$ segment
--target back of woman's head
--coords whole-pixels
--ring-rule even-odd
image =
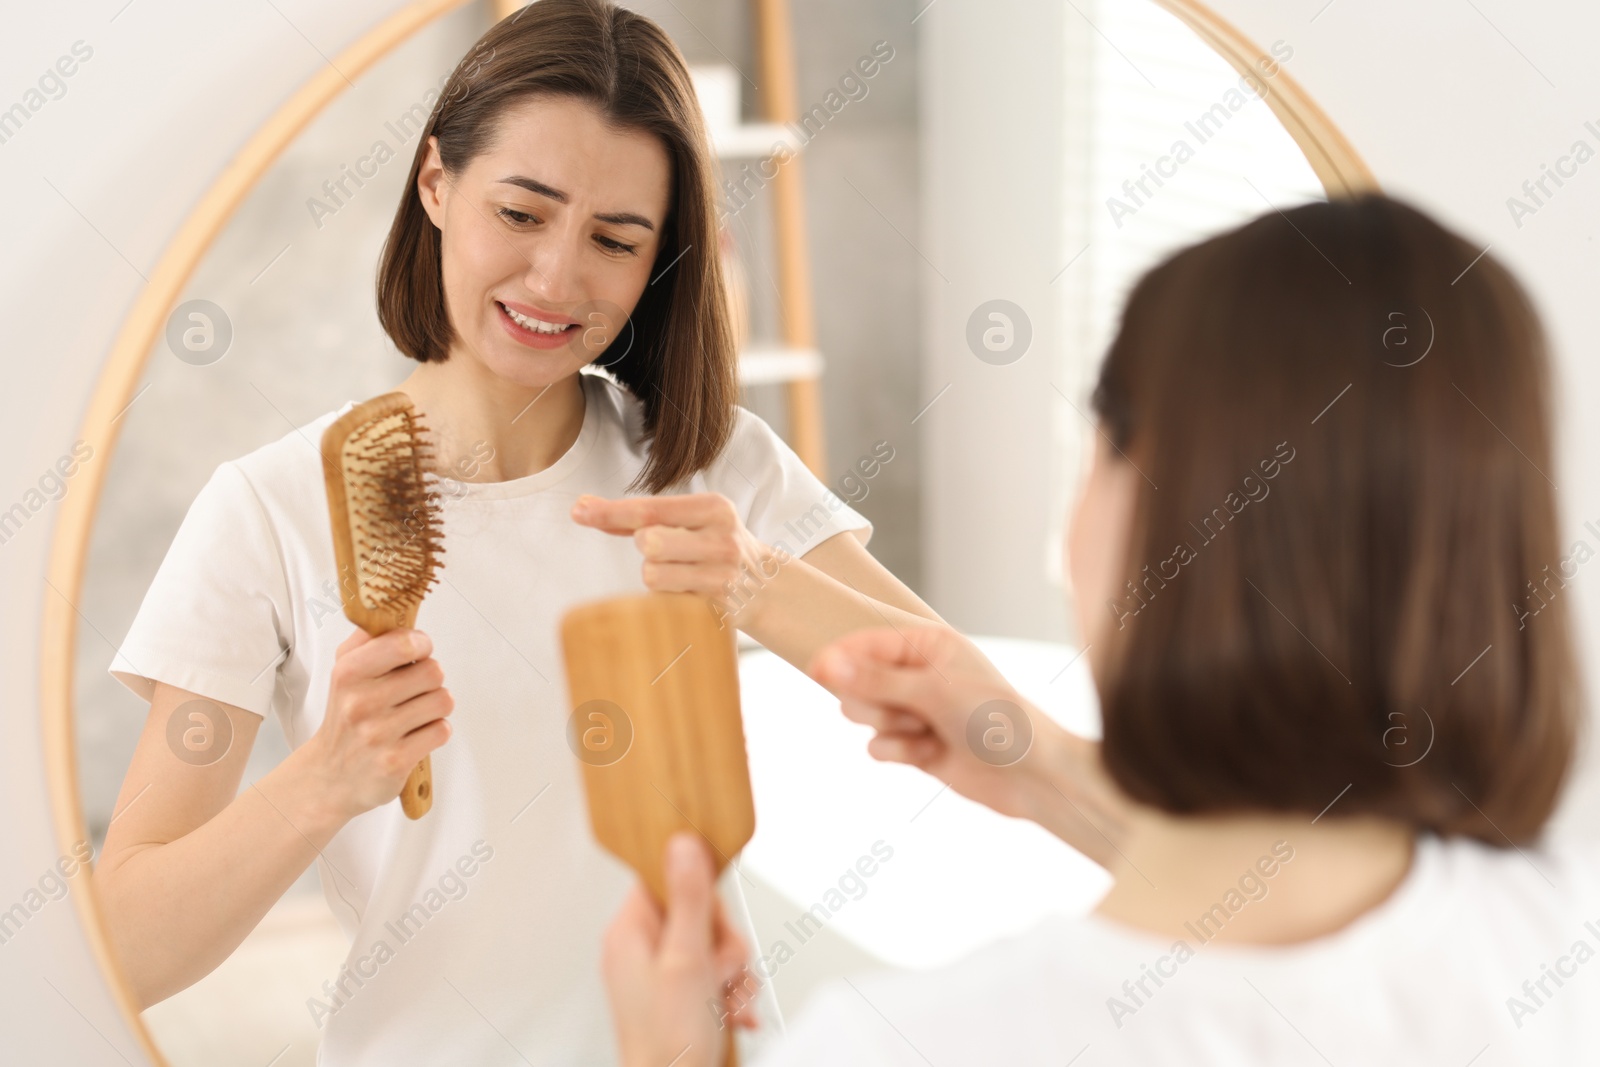
[[[1467,834],[1501,846],[1533,839],[1553,809],[1570,765],[1579,713],[1564,586],[1589,554],[1559,555],[1547,360],[1541,327],[1525,292],[1503,266],[1414,208],[1387,197],[1369,195],[1274,212],[1175,255],[1148,273],[1132,291],[1093,397],[1107,435],[1141,474],[1120,601],[1114,601],[1102,690],[1105,761],[1131,797],[1178,814],[1276,810],[1380,815],[1446,834]]]

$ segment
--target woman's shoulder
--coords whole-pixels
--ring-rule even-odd
[[[1216,1059],[1159,1056],[1165,1036],[1210,1031],[1223,1049],[1239,1049],[1240,1034],[1271,1023],[1273,1009],[1310,1020],[1321,1014],[1349,1031],[1318,1040],[1344,1042],[1399,1036],[1378,1015],[1381,1004],[1408,1004],[1409,1038],[1427,1045],[1459,1025],[1463,1010],[1475,1020],[1471,1030],[1493,1036],[1524,1030],[1515,1024],[1540,1011],[1545,1045],[1568,1049],[1593,1038],[1594,1025],[1571,1014],[1585,994],[1558,1001],[1554,1015],[1538,1003],[1508,1005],[1525,978],[1540,979],[1540,962],[1567,962],[1569,972],[1600,950],[1600,848],[1578,843],[1500,849],[1471,839],[1420,836],[1413,872],[1391,898],[1338,933],[1296,945],[1185,944],[1087,917],[1058,916],[938,969],[915,972],[881,972],[834,980],[819,988],[795,1022],[789,1042],[760,1067],[817,1062],[922,1064],[920,1053],[954,1063],[1005,1062],[1004,1049],[1020,1052],[1011,1062],[1062,1063],[1103,1035],[1132,1056],[1105,1062],[1222,1062]]]
[[[1516,908],[1527,916],[1562,916],[1581,911],[1600,891],[1600,846],[1569,839],[1546,840],[1538,844],[1517,845],[1508,841],[1498,846],[1467,836],[1440,837],[1425,833],[1418,837],[1413,872],[1408,878],[1410,903],[1418,909],[1440,910],[1440,905],[1463,910]]]
[[[630,388],[603,369],[583,369],[578,372],[580,381],[585,385],[586,403],[596,404],[600,423],[609,429],[609,433],[621,441],[626,449],[642,462],[649,452],[650,442],[645,425],[645,409],[643,403]]]
[[[712,489],[733,496],[768,477],[787,482],[803,463],[788,444],[760,415],[741,404],[732,405],[731,431],[722,449],[689,483],[695,490]],[[646,431],[644,404],[627,386],[604,372],[579,372],[589,386],[587,397],[598,404],[601,423],[615,430],[630,454],[641,465],[648,460],[652,441]]]
[[[1424,836],[1418,846],[1431,854],[1440,896],[1447,890],[1457,918],[1471,922],[1478,936],[1511,949],[1533,940],[1556,941],[1584,932],[1585,924],[1600,923],[1600,844],[1565,838],[1548,840],[1536,846],[1493,846],[1471,838],[1459,837],[1444,840]]]
[[[603,421],[622,426],[627,442],[641,455],[648,455],[650,441],[645,431],[645,409],[643,403],[629,387],[604,370],[580,370],[581,379],[588,384],[587,398],[598,402]],[[735,457],[753,447],[770,447],[772,441],[783,442],[764,419],[741,404],[735,403],[732,407],[733,425],[732,432],[719,460],[731,454]]]
[[[309,421],[293,426],[283,434],[237,457],[219,462],[205,491],[229,493],[239,504],[246,498],[253,498],[272,521],[282,521],[306,511],[325,522],[326,499],[320,449],[322,432],[335,420],[354,406],[353,399]]]
[[[1443,839],[1426,835],[1419,839],[1421,847],[1432,848],[1442,869],[1463,876],[1474,870],[1490,869],[1503,872],[1494,884],[1512,888],[1536,882],[1548,886],[1565,882],[1572,886],[1592,886],[1600,877],[1600,843],[1564,836],[1549,838],[1535,845],[1517,845],[1508,841],[1496,846],[1474,838],[1459,836]]]

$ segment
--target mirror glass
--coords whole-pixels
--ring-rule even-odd
[[[1251,82],[1208,46],[1188,25],[1156,3],[1091,0],[1078,6],[1084,23],[1069,38],[1067,62],[1070,124],[1067,139],[1067,265],[1052,286],[1061,289],[1067,373],[1085,400],[1103,352],[1113,337],[1125,296],[1140,274],[1174,250],[1268,211],[1327,196],[1305,155]],[[1057,495],[1050,513],[1060,518],[1045,554],[1052,582],[1066,595],[1058,550],[1076,486],[1050,486]],[[1081,415],[1068,410],[1056,425],[1065,454],[1082,455],[1092,447],[1093,429]],[[1293,41],[1257,42],[1276,63],[1261,66],[1254,74],[1268,88],[1281,73],[1294,74]]]
[[[122,426],[87,559],[75,661],[76,738],[82,809],[98,855],[148,706],[107,673],[112,658],[195,495],[220,463],[243,455],[347,401],[388,392],[412,370],[378,327],[372,291],[376,264],[406,177],[421,126],[444,79],[492,21],[492,5],[470,2],[438,19],[358,78],[275,160],[201,261],[149,359]],[[1324,194],[1300,150],[1262,100],[1241,89],[1241,76],[1174,16],[1143,0],[1081,0],[1074,6],[1095,32],[1073,35],[1061,58],[1072,72],[1067,149],[1069,248],[1082,250],[1057,283],[1070,345],[1063,366],[1092,368],[1110,335],[1124,291],[1141,270],[1174,247],[1267,210]],[[893,39],[894,56],[861,92],[848,95],[805,149],[806,206],[819,347],[827,359],[822,415],[838,471],[894,424],[904,428],[925,398],[885,383],[917,378],[917,256],[904,243],[917,224],[917,37],[905,29],[903,4],[873,0],[823,12],[792,4],[802,107],[823,100],[878,39]],[[281,1067],[314,1064],[318,1029],[310,1004],[344,963],[349,947],[329,908],[314,864],[228,959],[195,985],[146,1010],[143,1020],[172,1064],[258,1063]],[[751,12],[736,0],[667,0],[632,5],[661,22],[699,71],[708,109],[753,122],[758,108]],[[752,352],[772,351],[779,318],[770,190],[757,188],[730,201],[726,229]],[[864,491],[858,479],[823,478],[877,525],[870,550],[914,589],[919,589],[920,533],[906,517],[917,515],[923,476],[909,455]],[[777,988],[786,1015],[798,1009],[818,980],[884,963],[845,922],[825,929]],[[763,943],[806,909],[814,894],[754,879],[744,886]],[[747,387],[742,401],[787,439],[793,434],[783,386],[759,379]],[[254,741],[244,786],[276,766],[302,738],[288,738],[270,717]],[[861,187],[894,218],[883,228],[861,230]],[[1063,447],[1079,447],[1086,426],[1062,424]],[[1292,43],[1279,42],[1274,51],[1284,70],[1293,70]],[[1065,513],[1071,485],[1050,488]],[[839,872],[813,871],[819,885]]]

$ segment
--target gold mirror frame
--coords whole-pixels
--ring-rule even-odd
[[[79,492],[60,501],[46,577],[58,595],[47,595],[42,610],[40,679],[43,741],[50,807],[61,855],[88,836],[78,785],[72,698],[72,671],[76,632],[76,604],[80,598],[92,527],[110,459],[118,439],[117,419],[132,400],[134,388],[177,297],[221,230],[263,174],[308,123],[358,76],[419,30],[470,0],[418,0],[373,28],[310,79],[252,136],[177,231],[120,329],[93,392],[79,435],[103,461],[83,468]],[[1379,189],[1376,180],[1349,142],[1287,72],[1262,80],[1264,99],[1305,156],[1330,198]],[[86,892],[74,894],[75,907],[90,946],[126,1023],[153,1064],[170,1067],[142,1021],[111,943],[92,883]],[[1197,0],[1156,0],[1242,74],[1252,74],[1265,53],[1238,30]],[[497,19],[523,6],[518,0],[493,0]]]

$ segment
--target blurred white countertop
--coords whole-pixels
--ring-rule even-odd
[[[993,940],[1022,931],[1049,914],[1086,914],[1110,887],[1109,873],[1035,824],[1000,815],[953,792],[938,780],[912,767],[875,761],[864,749],[873,731],[844,718],[833,695],[773,653],[757,648],[740,653],[741,696],[756,810],[756,831],[739,864],[804,909],[821,903],[828,927],[893,967],[924,968],[950,962]],[[1067,645],[1002,637],[972,638],[1023,696],[1072,732],[1099,737],[1099,711],[1086,661]],[[812,929],[780,931],[793,949]]]

